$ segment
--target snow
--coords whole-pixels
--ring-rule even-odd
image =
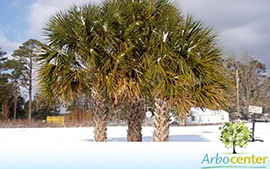
[[[188,52],[192,52],[190,51],[196,47],[196,45],[195,45],[191,47],[188,49]]]
[[[107,32],[107,28],[104,24],[103,27],[103,28],[105,32]]]
[[[84,26],[85,24],[84,17],[82,16],[81,15],[81,20],[83,24]]]
[[[193,30],[193,28],[191,28],[188,33],[189,35]]]
[[[20,140],[20,144],[39,143],[41,144],[46,143],[70,143],[74,144],[82,142],[93,142],[94,134],[94,130],[91,126],[87,128],[4,128],[0,129],[0,133],[1,137],[0,141],[0,145],[12,145]],[[170,142],[219,142],[219,137],[220,131],[218,128],[222,125],[212,125],[208,126],[179,126],[170,126]],[[116,127],[108,126],[108,142],[126,142],[126,135],[127,127]],[[270,123],[256,123],[255,128],[255,134],[256,138],[263,139],[265,143],[270,142],[270,129],[269,131]],[[153,127],[148,126],[142,128],[143,138],[143,142],[151,142],[153,133]],[[249,123],[245,125],[247,125],[251,128],[253,124]]]
[[[230,156],[232,150],[224,148],[224,146],[218,139],[220,125],[215,125],[211,126],[194,126],[180,127],[170,126],[170,143],[152,143],[153,127],[143,127],[142,131],[143,135],[143,143],[126,143],[127,127],[108,127],[108,143],[94,143],[93,140],[94,135],[92,127],[84,128],[0,128],[0,164],[1,168],[10,169],[24,168],[31,169],[50,169],[54,168],[61,169],[75,169],[73,168],[84,169],[94,168],[101,169],[139,169],[137,168],[176,169],[182,168],[189,169],[200,168],[206,165],[200,164],[206,153],[210,156],[216,156],[217,152],[221,156]],[[264,140],[264,142],[251,142],[247,148],[237,148],[236,151],[241,155],[269,156],[270,129],[269,131],[270,124],[266,123],[256,123],[255,132],[256,137]],[[268,159],[265,168],[270,168],[270,163]],[[251,127],[251,123],[246,124]]]
[[[164,34],[163,37],[163,42],[165,42],[169,33],[170,32],[165,32],[167,33],[162,33]]]

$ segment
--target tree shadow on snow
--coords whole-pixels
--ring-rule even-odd
[[[200,136],[202,135],[170,135],[169,137],[169,141],[172,142],[209,142],[211,141],[203,137]],[[107,142],[127,142],[127,138],[121,138],[123,137],[116,138],[117,137],[113,138],[108,138]],[[143,138],[143,142],[150,142],[154,139],[153,138],[152,136],[146,136],[144,137]],[[84,139],[86,140],[82,140],[80,141],[90,142],[94,142],[94,140],[92,139]]]

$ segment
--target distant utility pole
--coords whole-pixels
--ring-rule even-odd
[[[239,97],[239,77],[238,70],[236,70],[236,81],[237,95],[237,107],[238,121],[240,121],[240,112]]]

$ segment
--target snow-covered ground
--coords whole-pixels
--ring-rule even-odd
[[[94,133],[93,128],[89,127],[90,128],[12,128],[8,129],[6,128],[0,129],[0,135],[1,137],[0,142],[0,146],[3,143],[7,144],[11,144],[20,140],[20,144],[21,142],[27,143],[31,142],[33,144],[37,142],[42,143],[54,143],[89,142],[93,142]],[[173,142],[219,142],[218,135],[220,134],[219,125],[214,125],[210,126],[192,126],[180,127],[170,126],[170,141]],[[108,127],[108,142],[126,142],[127,127]],[[256,123],[255,130],[255,137],[261,139],[262,139],[266,142],[270,142],[270,123]],[[153,128],[151,127],[143,127],[142,131],[143,135],[143,142],[152,142]],[[252,124],[248,123],[247,125],[251,128]]]
[[[109,143],[93,143],[93,128],[4,128],[0,129],[0,168],[11,169],[19,168],[36,169],[46,169],[55,168],[59,169],[84,168],[93,168],[97,169],[110,168],[124,169],[128,168],[135,169],[151,168],[160,169],[166,168],[174,169],[183,168],[187,169],[196,168],[200,168],[205,165],[201,163],[206,153],[214,156],[218,153],[223,156],[227,153],[231,153],[232,149],[226,149],[223,144],[219,141],[218,137],[220,133],[218,124],[213,126],[206,126],[170,127],[170,143],[151,143],[153,131],[153,127],[143,127],[143,139],[144,143],[126,143],[126,133],[127,127],[108,127],[108,139]],[[264,142],[258,142],[250,143],[248,147],[244,149],[237,148],[237,152],[248,154],[262,155],[269,156],[270,148],[270,123],[256,123],[255,134],[256,138],[264,140]],[[270,167],[270,159],[265,166]],[[252,124],[247,124],[251,129]]]

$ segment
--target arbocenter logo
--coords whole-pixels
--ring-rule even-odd
[[[210,169],[217,168],[227,169],[225,168],[232,169],[230,168],[246,169],[250,168],[250,169],[254,168],[258,169],[262,169],[266,168],[266,164],[268,161],[268,156],[258,156],[254,154],[248,155],[250,154],[244,154],[246,155],[240,154],[221,154],[217,153],[213,155],[206,153],[201,162],[201,169]]]

